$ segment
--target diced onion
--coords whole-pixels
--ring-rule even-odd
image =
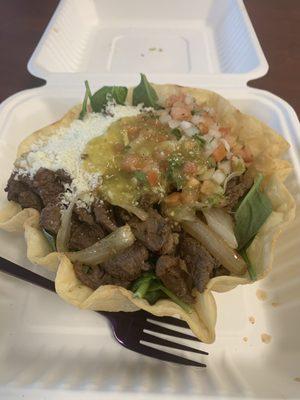
[[[135,242],[135,238],[129,226],[130,225],[124,225],[114,231],[109,235],[87,248],[79,251],[66,253],[67,257],[73,262],[76,261],[84,263],[88,265],[96,265],[102,263],[106,261],[110,258],[123,251],[129,247]]]
[[[172,129],[174,129],[180,126],[181,122],[177,120],[171,119],[168,123],[169,127]]]
[[[194,97],[192,95],[188,94],[185,96],[185,101],[184,99],[185,104],[189,105],[193,104],[194,100]]]
[[[220,185],[224,182],[225,178],[225,174],[220,170],[216,170],[213,174],[212,176],[212,180],[216,182],[216,183]]]
[[[184,130],[185,130],[191,127],[192,126],[193,126],[190,122],[186,121],[182,121],[180,124],[180,128]]]
[[[203,117],[199,115],[193,115],[191,119],[191,121],[194,125],[198,125],[199,123],[203,121]]]
[[[215,123],[210,129],[209,132],[210,135],[217,139],[219,139],[221,136],[221,134],[217,126],[216,125]]]
[[[211,142],[207,143],[206,148],[205,154],[206,154],[208,158],[215,150],[218,146],[218,143],[216,139],[213,139]]]
[[[190,127],[184,130],[185,134],[190,137],[192,137],[196,134],[200,132],[199,131],[197,127],[193,126]]]
[[[238,275],[244,274],[247,268],[245,261],[238,253],[228,246],[226,242],[214,232],[205,224],[197,218],[193,221],[182,221],[181,224],[184,230],[192,236],[197,240],[204,245],[204,246],[223,266],[231,272]]]
[[[216,233],[232,248],[237,249],[238,245],[236,238],[234,234],[234,227],[233,222],[231,216],[222,209],[218,208],[213,208],[209,209],[204,209],[202,210],[207,222],[209,227]]]
[[[230,152],[230,146],[228,142],[223,138],[220,139],[220,140],[223,144],[227,152]]]
[[[159,120],[162,124],[166,124],[167,123],[172,119],[170,115],[166,112],[162,114],[161,114],[159,118]]]
[[[226,175],[229,175],[231,171],[231,166],[230,161],[226,160],[227,161],[223,161],[218,164],[219,169],[223,171]]]
[[[61,219],[61,224],[57,234],[56,241],[56,247],[58,252],[64,252],[68,251],[68,244],[70,236],[71,228],[71,219],[74,206],[78,198],[77,196],[76,198],[71,201],[68,207],[63,213]]]

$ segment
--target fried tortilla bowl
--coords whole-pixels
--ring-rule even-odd
[[[143,309],[157,316],[171,316],[176,315],[187,322],[194,333],[200,340],[206,343],[212,343],[215,339],[215,327],[217,315],[216,305],[212,292],[226,292],[241,284],[252,283],[247,272],[242,276],[220,276],[212,278],[208,283],[205,291],[200,293],[193,289],[196,301],[191,308],[191,312],[187,312],[168,298],[159,300],[152,306],[146,300],[135,298],[132,292],[122,287],[110,285],[105,285],[93,290],[79,281],[75,274],[72,263],[66,255],[56,252],[51,252],[49,244],[41,230],[39,220],[39,212],[33,209],[23,209],[16,203],[10,201],[0,213],[0,228],[10,232],[24,232],[27,248],[27,257],[32,263],[47,267],[53,271],[57,271],[55,283],[57,292],[65,301],[83,309],[107,311],[135,311],[139,309]],[[159,98],[161,104],[171,95],[190,94],[200,103],[204,103],[215,110],[217,120],[223,124],[231,127],[231,132],[243,140],[251,151],[254,157],[253,167],[256,174],[261,173],[265,176],[265,191],[272,204],[272,212],[257,234],[247,251],[248,258],[255,263],[257,279],[262,279],[270,270],[272,265],[275,243],[282,230],[293,220],[295,212],[295,202],[283,183],[291,169],[290,163],[280,158],[289,146],[287,142],[266,125],[253,117],[242,113],[232,106],[229,101],[217,94],[207,90],[169,85],[153,85]],[[18,149],[17,158],[27,152],[33,143],[51,136],[60,127],[68,127],[79,115],[81,105],[73,108],[59,121],[32,134],[21,143]],[[131,104],[132,91],[129,90],[127,101]]]

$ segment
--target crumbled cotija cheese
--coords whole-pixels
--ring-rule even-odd
[[[105,133],[109,126],[120,118],[138,115],[141,111],[141,107],[114,105],[110,105],[110,113],[113,115],[106,115],[95,113],[89,114],[83,121],[78,119],[72,122],[68,128],[59,128],[51,138],[46,141],[41,141],[32,145],[31,150],[26,156],[21,158],[16,164],[20,172],[20,168],[24,170],[32,176],[37,172],[39,168],[46,168],[55,171],[61,168],[68,173],[73,180],[65,194],[65,202],[69,202],[74,195],[91,191],[101,184],[101,177],[99,173],[90,173],[83,169],[82,164],[81,155],[90,140]],[[85,196],[88,202],[92,201],[91,197]]]

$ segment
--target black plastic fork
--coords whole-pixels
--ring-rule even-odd
[[[172,337],[195,341],[199,341],[196,337],[176,330],[168,328],[159,324],[162,323],[177,327],[189,328],[186,322],[176,318],[170,317],[157,317],[143,310],[135,312],[97,312],[108,319],[113,329],[114,336],[121,345],[132,351],[161,360],[189,366],[206,367],[205,364],[183,357],[159,349],[147,345],[147,343],[189,352],[208,355],[207,352],[172,341]],[[49,290],[55,293],[55,286],[54,282],[14,263],[1,257],[0,258],[0,271],[7,273],[22,280]],[[169,336],[170,340],[164,339],[155,335],[157,333]]]

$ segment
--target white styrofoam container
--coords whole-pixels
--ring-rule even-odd
[[[95,313],[76,309],[63,302],[58,296],[5,275],[0,276],[0,399],[163,399],[203,398],[216,399],[300,399],[300,325],[298,319],[300,308],[300,289],[298,232],[300,228],[300,216],[298,212],[295,221],[278,242],[274,270],[267,279],[249,286],[237,288],[229,293],[216,295],[218,309],[217,338],[215,344],[198,346],[209,351],[206,369],[182,367],[141,356],[121,348],[112,337],[107,323]],[[29,71],[47,80],[46,86],[21,92],[7,99],[0,108],[0,187],[4,188],[11,171],[18,143],[31,132],[56,120],[83,97],[83,80],[88,78],[96,88],[109,83],[137,84],[137,71],[145,72],[154,82],[171,82],[202,87],[206,86],[224,96],[240,109],[261,119],[286,138],[292,145],[287,157],[294,164],[294,172],[288,180],[288,186],[299,204],[300,198],[299,123],[293,110],[286,102],[267,92],[246,87],[247,80],[263,75],[267,70],[267,65],[242,3],[237,0],[227,0],[145,1],[129,0],[125,2],[97,0],[64,0],[59,6],[29,63]],[[0,232],[0,255],[53,279],[52,273],[29,263],[25,256],[26,248],[22,235]],[[268,295],[265,301],[260,301],[255,293],[259,287]],[[271,342],[265,345],[260,338],[263,333],[271,335]],[[5,194],[0,190],[0,206],[5,200]],[[248,317],[255,317],[255,323],[251,324]]]

